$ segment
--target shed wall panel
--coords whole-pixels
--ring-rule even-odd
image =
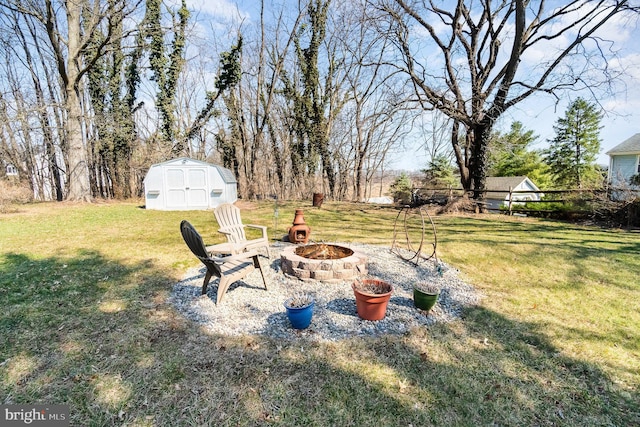
[[[219,166],[188,158],[180,158],[151,166],[144,181],[146,207],[150,209],[169,210],[197,210],[213,208],[223,203],[234,203],[237,199],[237,184],[230,171]]]

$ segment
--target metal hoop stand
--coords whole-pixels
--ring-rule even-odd
[[[416,266],[420,259],[428,260],[434,257],[437,263],[436,249],[437,245],[437,238],[436,229],[432,219],[427,210],[421,207],[413,208],[410,206],[404,206],[399,212],[394,223],[393,243],[390,252],[394,253],[406,261],[413,262]],[[419,212],[420,240],[419,246],[415,250],[411,241],[409,231],[409,227],[414,220],[418,221],[417,218],[413,218],[408,216],[415,211]],[[425,244],[425,215],[430,223],[433,237],[432,250],[428,256],[422,251]],[[404,246],[400,247],[398,240],[398,234],[404,231]],[[413,256],[408,256],[402,253],[401,249],[409,251]],[[399,230],[399,220],[402,215],[402,222],[401,226],[403,230]]]

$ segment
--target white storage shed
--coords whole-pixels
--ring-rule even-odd
[[[159,210],[203,210],[214,208],[223,203],[234,203],[237,199],[237,182],[233,174],[229,169],[209,163],[188,158],[179,158],[152,165],[146,175],[144,180],[146,209]]]

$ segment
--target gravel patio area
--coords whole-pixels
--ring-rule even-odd
[[[418,266],[403,260],[386,247],[348,243],[338,243],[368,255],[368,277],[375,277],[390,283],[395,287],[384,319],[379,321],[364,321],[357,316],[354,296],[350,281],[331,283],[303,281],[285,276],[280,269],[280,253],[290,243],[276,242],[270,245],[271,259],[261,255],[260,259],[269,290],[265,290],[258,271],[253,272],[244,279],[231,285],[219,307],[215,304],[218,280],[211,280],[207,295],[201,295],[201,287],[205,271],[204,266],[187,271],[185,278],[175,285],[169,299],[179,312],[211,333],[225,335],[260,334],[275,338],[290,340],[303,338],[320,341],[334,341],[356,336],[372,336],[388,334],[404,334],[412,328],[450,321],[459,317],[464,306],[477,304],[481,297],[478,291],[460,279],[456,270],[440,262],[440,273],[436,268],[434,260],[421,261]],[[302,291],[312,294],[316,301],[312,322],[309,328],[299,331],[290,326],[283,303],[290,295]],[[417,282],[434,282],[441,286],[441,294],[435,307],[427,315],[413,306],[413,284]]]

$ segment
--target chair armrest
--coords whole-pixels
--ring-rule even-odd
[[[222,234],[227,235],[231,235],[234,233],[225,230],[223,229],[218,229],[217,231]]]
[[[219,257],[215,256],[210,257],[213,261],[220,264],[224,264],[226,262],[240,260],[248,260],[259,255],[256,251],[248,251],[228,256]]]
[[[253,229],[258,229],[262,230],[263,237],[266,237],[267,235],[267,228],[266,226],[251,224],[247,224],[246,227],[255,228]]]
[[[215,257],[215,254],[234,254],[240,252],[242,249],[242,247],[238,248],[237,244],[226,242],[217,244],[205,246],[205,249],[209,255],[213,254]]]

